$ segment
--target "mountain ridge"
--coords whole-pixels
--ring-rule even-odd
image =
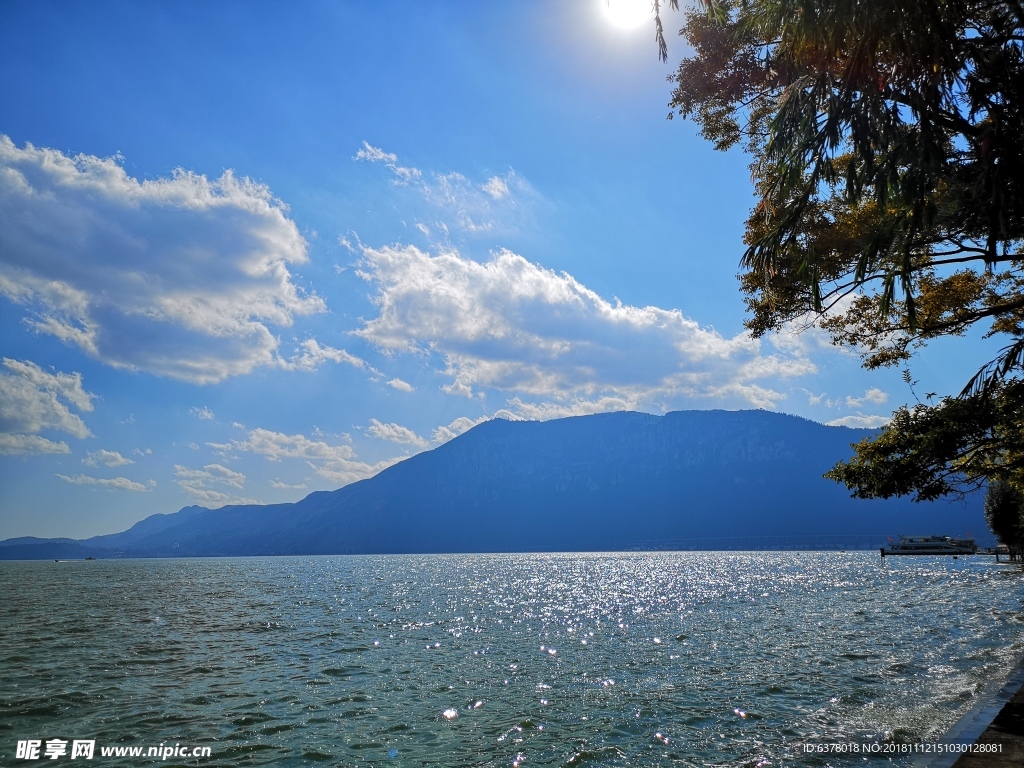
[[[54,539],[20,543],[0,542],[0,559],[63,557],[43,554],[48,544],[60,551],[90,550],[94,556],[200,556],[595,550],[733,536],[834,535],[851,533],[851,527],[870,534],[985,530],[980,497],[961,503],[912,504],[909,500],[851,500],[846,490],[820,476],[836,462],[851,455],[850,445],[875,431],[822,425],[803,418],[766,411],[678,411],[659,416],[634,412],[617,412],[542,421],[489,420],[438,447],[396,463],[376,475],[332,491],[315,491],[297,502],[268,505],[234,505],[212,510],[192,505],[172,514],[148,516],[123,532],[82,540]]]

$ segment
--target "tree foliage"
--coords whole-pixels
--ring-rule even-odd
[[[839,345],[859,351],[867,368],[905,364],[919,347],[939,337],[963,334],[977,325],[1007,341],[1001,354],[973,376],[967,371],[961,397],[899,411],[879,439],[858,444],[856,458],[829,473],[862,496],[916,495],[923,499],[974,486],[987,478],[1011,477],[1024,488],[1019,450],[1022,427],[1021,365],[1024,360],[1024,17],[1021,0],[710,0],[687,15],[681,33],[695,53],[683,59],[673,76],[672,113],[695,120],[703,136],[721,150],[741,144],[750,154],[758,202],[747,219],[741,281],[749,311],[747,326],[756,335],[816,323]]]
[[[997,481],[988,487],[985,503],[985,514],[988,525],[1000,543],[1008,547],[1012,559],[1020,559],[1022,548],[1024,544],[1024,494],[1005,483]]]
[[[947,399],[935,406],[920,405],[897,409],[889,426],[877,437],[865,440],[855,446],[857,454],[849,461],[838,465],[826,475],[846,484],[861,498],[913,495],[919,500],[932,500],[944,495],[962,493],[979,488],[987,481],[998,481],[1010,486],[1024,473],[1024,429],[1020,417],[1024,403],[1024,382],[1016,381],[991,389],[987,395]]]

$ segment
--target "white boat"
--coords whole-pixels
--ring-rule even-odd
[[[882,556],[893,555],[968,555],[977,553],[978,548],[973,538],[966,538],[958,539],[946,536],[928,536],[910,537],[901,535],[898,542],[892,543],[887,547],[882,547],[880,551]]]

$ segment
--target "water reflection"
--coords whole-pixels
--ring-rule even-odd
[[[59,571],[44,563],[0,564],[0,590],[13,597],[0,609],[4,667],[0,704],[7,739],[68,735],[112,743],[180,741],[214,746],[211,765],[299,765],[315,759],[343,765],[608,765],[824,765],[826,761],[800,752],[806,741],[918,741],[939,735],[1024,648],[1020,571],[977,558],[878,562],[877,553],[688,553],[629,554],[351,557],[99,562]],[[831,766],[861,762],[830,758]]]

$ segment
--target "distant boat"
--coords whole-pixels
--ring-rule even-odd
[[[889,555],[969,555],[977,553],[978,548],[973,538],[966,538],[958,539],[946,536],[932,536],[910,537],[900,535],[899,541],[880,549],[882,557]]]

